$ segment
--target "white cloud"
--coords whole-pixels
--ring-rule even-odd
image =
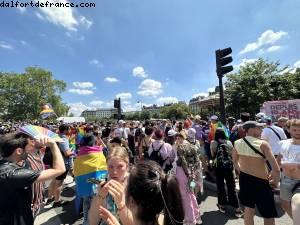
[[[83,16],[81,16],[79,20],[79,22],[83,25],[88,29],[93,25],[93,22],[87,19]]]
[[[107,77],[106,76],[105,81],[113,83],[114,82],[119,82],[119,80],[117,78],[113,77]]]
[[[85,40],[85,37],[77,32],[72,31],[69,31],[65,32],[66,36],[68,36],[70,38],[81,41]]]
[[[113,101],[109,101],[111,102],[106,102],[105,105],[107,108],[112,108],[114,103]]]
[[[122,110],[126,112],[137,111],[141,111],[141,104],[139,103],[134,103],[136,104],[131,105],[133,104],[126,104],[122,105]]]
[[[156,100],[157,104],[162,105],[172,103],[177,103],[178,101],[179,100],[175,97],[161,97]]]
[[[143,80],[139,87],[140,91],[138,91],[138,94],[142,96],[150,96],[155,97],[163,91],[162,88],[163,88],[161,82],[150,79]]]
[[[138,67],[133,68],[133,72],[132,70],[133,76],[137,77],[146,78],[148,76],[143,67],[138,66]]]
[[[205,92],[199,92],[201,93],[197,93],[192,96],[192,98],[195,98],[200,96],[207,97],[209,94]]]
[[[79,81],[75,82],[72,83],[74,87],[80,88],[84,88],[82,89],[87,88],[93,88],[94,86],[95,85],[91,82],[77,82]]]
[[[81,113],[85,110],[90,110],[93,108],[85,105],[81,102],[76,102],[78,103],[71,103],[67,104],[70,108],[69,113],[75,114],[73,115],[76,116],[80,116]]]
[[[94,100],[90,102],[89,105],[97,107],[99,107],[104,104],[104,102],[100,100]]]
[[[96,59],[93,59],[88,62],[92,65],[95,65],[96,67],[101,68],[103,67],[103,65],[100,61]]]
[[[281,47],[281,46],[278,45],[274,45],[270,47],[267,49],[267,52],[272,52],[277,51],[282,48]]]
[[[296,61],[292,67],[293,68],[289,68],[288,70],[288,68],[285,70],[280,73],[282,74],[286,72],[295,73],[298,67],[299,69],[300,67],[300,60],[299,60],[297,61]]]
[[[245,48],[239,52],[241,53],[239,54],[243,54],[254,51],[258,49],[267,45],[273,44],[288,34],[287,32],[283,31],[274,32],[273,30],[266,30],[265,32],[261,34],[261,35],[257,40],[256,42],[251,43],[247,44]]]
[[[35,12],[35,14],[37,17],[38,18],[43,21],[45,21],[45,19],[39,12]]]
[[[294,67],[299,68],[300,68],[300,60],[298,60],[298,61],[294,63]]]
[[[26,41],[22,40],[21,39],[21,43],[23,46],[27,46],[28,44]]]
[[[26,7],[19,7],[18,5],[17,10],[22,14],[24,14],[26,11]]]
[[[74,8],[70,7],[38,7],[40,11],[35,13],[38,18],[44,20],[42,21],[47,21],[56,25],[61,26],[71,31],[77,31],[79,26],[81,25],[87,28],[91,27],[93,23],[92,21],[87,19],[86,17],[78,15],[73,12],[75,12]],[[44,3],[48,2],[48,4],[51,3],[58,4],[63,3],[65,4],[69,2],[68,0],[39,0],[40,3]],[[37,2],[37,0],[33,1]]]
[[[9,49],[13,49],[13,46],[5,42],[0,41],[0,48]]]
[[[120,93],[116,95],[116,98],[127,99],[131,99],[132,98],[132,94],[128,92],[124,92],[126,93]]]
[[[80,89],[69,89],[68,92],[80,95],[90,95],[94,93],[92,90]]]
[[[242,62],[238,64],[233,66],[235,70],[238,70],[239,68],[244,66],[249,63],[253,63],[258,60],[254,58],[250,59],[245,58],[240,61]]]
[[[212,88],[208,88],[207,91],[210,92],[215,92],[215,87],[210,87]]]

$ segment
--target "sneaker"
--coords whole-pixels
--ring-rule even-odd
[[[45,205],[48,205],[54,201],[54,197],[50,198],[49,197],[45,203]]]
[[[52,207],[54,208],[63,206],[69,203],[70,202],[62,200],[58,202],[54,202]]]
[[[235,217],[240,218],[242,218],[244,214],[242,210],[240,209],[236,209],[235,212]]]
[[[226,213],[226,210],[224,206],[219,204],[217,204],[217,206],[220,212],[222,213]]]

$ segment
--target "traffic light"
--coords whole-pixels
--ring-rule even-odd
[[[232,52],[232,50],[229,46],[228,48],[216,50],[215,52],[216,56],[216,68],[217,76],[219,77],[223,77],[223,75],[232,71],[233,70],[233,66],[227,64],[231,63],[233,60],[231,56],[227,56],[230,55]]]
[[[114,108],[115,108],[119,109],[120,107],[120,99],[115,99],[114,102]]]

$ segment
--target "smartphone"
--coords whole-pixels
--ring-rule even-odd
[[[90,183],[98,185],[102,183],[103,181],[104,183],[100,186],[104,186],[107,180],[105,179],[100,179],[100,180],[93,178],[89,178],[88,177],[87,182]]]

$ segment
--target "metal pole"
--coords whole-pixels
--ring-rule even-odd
[[[219,80],[219,87],[220,103],[220,108],[221,117],[220,119],[221,121],[225,126],[226,122],[226,114],[225,107],[224,94],[223,89],[222,76],[218,76]]]

